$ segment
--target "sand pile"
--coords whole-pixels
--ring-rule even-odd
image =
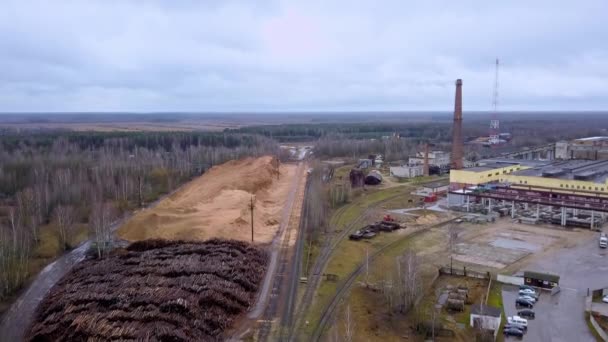
[[[254,225],[256,242],[270,242],[277,231],[283,208],[289,192],[296,169],[295,165],[280,164],[277,180],[276,160],[269,156],[257,158],[248,158],[236,161],[231,161],[214,167],[200,177],[192,181],[176,193],[162,201],[154,208],[138,213],[118,230],[118,234],[121,238],[132,241],[156,238],[175,240],[203,240],[216,237],[249,241],[251,237],[251,220],[249,207],[251,196],[255,196]]]
[[[437,216],[433,214],[428,214],[425,216],[421,216],[416,219],[416,223],[421,225],[434,224],[438,222],[439,220]]]

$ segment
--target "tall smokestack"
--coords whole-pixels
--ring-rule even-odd
[[[451,161],[451,169],[455,169],[457,170],[463,168],[463,154],[464,156],[463,148],[462,125],[462,80],[457,78],[456,83],[455,104],[454,111],[453,134],[452,146]]]
[[[427,141],[424,146],[424,161],[423,168],[424,176],[429,176],[429,144]]]

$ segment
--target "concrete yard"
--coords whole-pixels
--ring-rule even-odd
[[[503,270],[513,264],[526,261],[526,257],[549,252],[560,248],[589,234],[582,231],[567,230],[555,227],[535,226],[526,225],[513,222],[509,219],[500,219],[493,223],[481,224],[463,223],[459,225],[460,234],[457,243],[454,247],[453,260],[471,266],[476,266],[483,269]]]

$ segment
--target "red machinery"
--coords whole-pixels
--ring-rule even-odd
[[[424,202],[427,203],[432,203],[437,201],[437,195],[435,194],[431,194],[424,197]]]

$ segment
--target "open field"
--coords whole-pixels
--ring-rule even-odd
[[[406,228],[404,232],[411,231],[406,234],[413,236],[406,237],[377,257],[369,267],[369,278],[366,273],[358,277],[358,283],[362,284],[368,281],[373,284],[392,283],[396,274],[396,258],[401,255],[407,250],[415,251],[421,260],[421,272],[423,287],[427,287],[437,275],[437,266],[447,258],[445,251],[445,224],[428,229],[425,224]],[[340,330],[343,326],[344,311],[348,305],[352,305],[354,323],[356,327],[356,336],[361,336],[363,340],[369,340],[380,339],[390,341],[397,341],[402,340],[404,336],[410,336],[413,320],[406,320],[407,315],[399,314],[394,308],[389,311],[387,300],[381,291],[371,291],[359,285],[353,288],[351,293],[345,297],[343,302],[335,317],[337,323],[332,326]],[[336,334],[332,330],[327,334]],[[379,317],[373,319],[372,314]],[[443,221],[449,217],[442,217]]]
[[[249,158],[237,161],[232,161],[213,167],[202,176],[192,181],[177,192],[160,202],[156,207],[140,212],[118,230],[118,235],[125,240],[134,241],[152,238],[198,240],[202,240],[215,237],[228,238],[247,241],[251,240],[251,215],[249,206],[253,195],[255,204],[254,217],[255,243],[269,243],[277,232],[282,210],[288,195],[296,169],[295,165],[281,164],[277,171],[277,160],[268,156],[259,158]]]
[[[79,264],[54,287],[38,308],[36,319],[26,340],[31,341],[54,340],[125,339],[158,341],[197,340],[220,340],[225,329],[231,326],[234,319],[251,305],[265,269],[267,256],[262,250],[243,242],[214,239],[203,243],[157,240],[137,242],[103,260],[86,260]]]

